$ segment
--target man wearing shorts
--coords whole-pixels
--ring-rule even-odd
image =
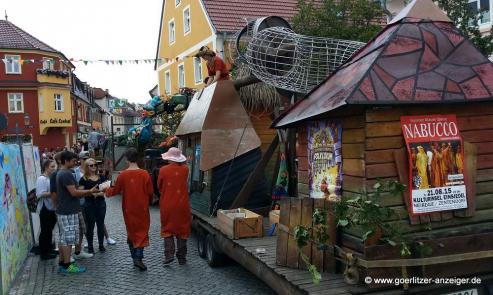
[[[86,269],[70,262],[72,246],[78,244],[79,232],[79,212],[81,211],[79,198],[91,195],[100,191],[96,187],[89,190],[78,190],[76,180],[73,175],[72,168],[76,165],[77,159],[77,155],[68,151],[61,152],[60,160],[62,167],[58,172],[56,177],[57,197],[57,207],[56,211],[59,229],[59,240],[60,258],[63,263],[59,266],[59,271],[63,273],[84,273]]]

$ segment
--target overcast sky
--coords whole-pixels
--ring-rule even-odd
[[[155,58],[159,29],[162,0],[85,0],[81,1],[71,0],[0,0],[0,18],[4,19],[5,10],[7,10],[8,18],[11,22],[62,53],[68,58],[81,59],[151,59]],[[143,103],[150,99],[148,91],[157,84],[157,76],[153,69],[153,64],[141,64],[107,65],[103,63],[87,64],[75,63],[76,68],[75,72],[82,81],[88,82],[91,86],[109,89],[110,93],[115,96],[129,99],[129,101]]]

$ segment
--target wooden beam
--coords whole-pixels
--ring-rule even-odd
[[[265,153],[263,154],[262,158],[259,162],[248,178],[241,190],[232,203],[230,208],[238,208],[244,206],[247,202],[255,185],[258,183],[268,163],[275,151],[279,143],[279,139],[276,135]]]

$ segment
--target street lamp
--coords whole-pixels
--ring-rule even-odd
[[[30,124],[30,117],[28,113],[25,113],[24,118],[24,123],[25,127],[28,127]]]

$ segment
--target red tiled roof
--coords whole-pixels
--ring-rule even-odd
[[[97,88],[93,88],[94,96],[95,99],[99,99],[103,98],[109,94],[108,91],[95,87]]]
[[[297,13],[297,6],[298,0],[203,0],[206,9],[213,24],[218,32],[235,32],[243,28],[246,24],[245,19],[249,20],[266,16],[279,16],[291,22],[292,17]]]
[[[486,100],[493,101],[493,64],[474,46],[472,42],[457,29],[452,22],[442,21],[447,18],[438,8],[434,9],[432,0],[415,0],[409,5],[418,11],[423,11],[419,20],[411,8],[410,14],[401,15],[397,21],[393,22],[357,53],[336,72],[310,93],[306,99],[300,101],[278,119],[274,126],[281,127],[312,118],[347,104],[410,104],[468,102]]]
[[[0,20],[0,48],[5,49],[30,49],[46,51],[50,52],[59,53],[57,50],[48,45],[26,32],[21,29],[10,22],[5,20]]]

